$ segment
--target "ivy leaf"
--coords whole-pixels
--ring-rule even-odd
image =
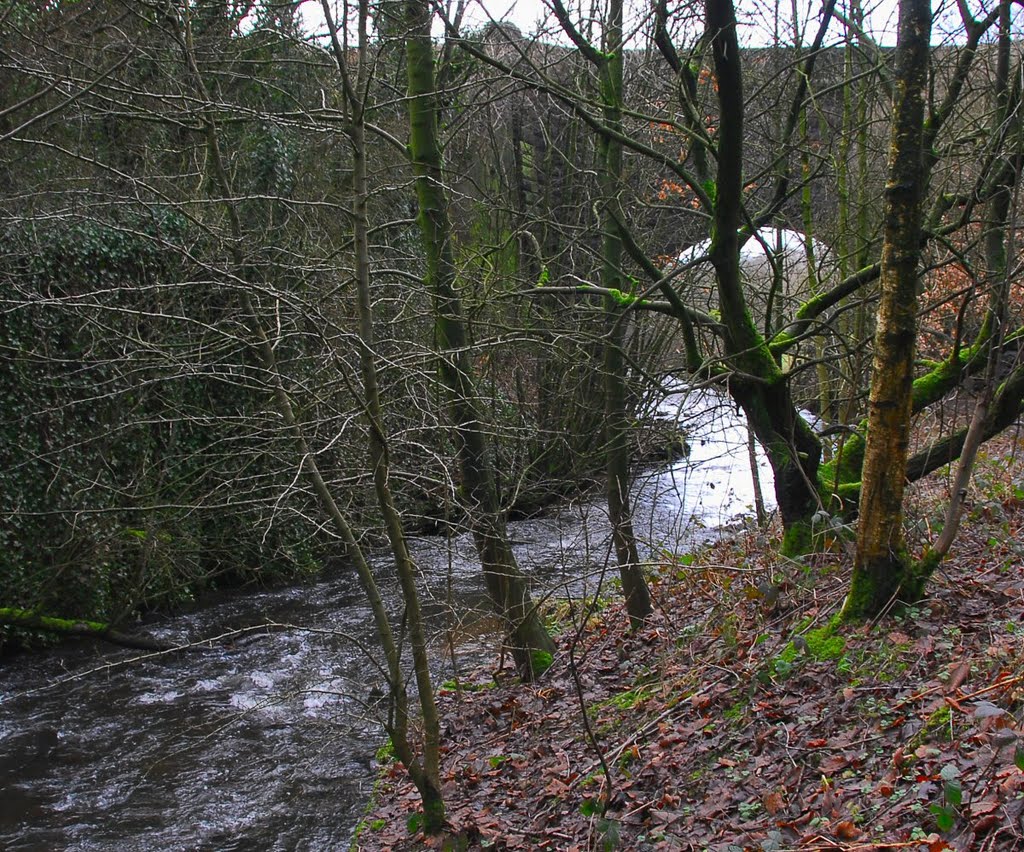
[[[602,819],[597,822],[597,830],[601,837],[601,844],[603,852],[612,852],[619,845],[620,837],[620,832],[619,821],[612,819]]]
[[[946,784],[944,788],[944,792],[945,798],[948,804],[954,807],[959,806],[962,801],[962,789],[959,781],[953,781]]]
[[[419,832],[422,826],[423,820],[423,815],[419,812],[415,812],[408,817],[406,824],[407,829],[410,834],[415,834]]]
[[[939,830],[944,833],[951,830],[955,822],[955,816],[952,809],[935,804],[932,804],[930,809],[936,820],[936,825]]]

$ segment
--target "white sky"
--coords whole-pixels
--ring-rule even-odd
[[[775,21],[778,16],[783,42],[793,44],[790,20],[795,6],[801,20],[804,43],[809,43],[815,34],[822,4],[821,0],[737,0],[737,13],[741,22],[741,41],[749,46],[768,45],[774,40]],[[493,20],[513,23],[527,36],[539,34],[543,41],[568,43],[544,0],[464,0],[467,4],[463,26],[464,30],[477,28]],[[860,0],[867,17],[867,31],[878,44],[891,45],[895,43],[897,24],[897,0]],[[956,0],[932,0],[936,16],[932,41],[937,44],[963,38]],[[683,32],[685,18],[689,16],[694,22],[691,26],[699,28],[703,7],[703,0],[669,0],[673,19],[681,30],[676,42],[683,50],[692,39]],[[628,27],[641,42],[649,30],[648,23],[652,0],[627,0]],[[585,30],[585,16],[596,21],[603,5],[602,0],[564,0],[574,19]],[[300,9],[308,32],[324,34],[325,29],[320,0],[305,0]],[[975,17],[983,16],[996,0],[966,0]],[[839,42],[844,34],[840,20],[832,23],[826,44]],[[837,10],[841,15],[850,5],[850,0],[838,0]],[[1013,15],[1018,19],[1024,16],[1015,5]],[[444,0],[453,10],[457,0]],[[1015,24],[1016,35],[1021,35],[1021,25]],[[331,0],[336,8],[342,5],[341,0]],[[442,30],[439,24],[434,30],[440,35]]]

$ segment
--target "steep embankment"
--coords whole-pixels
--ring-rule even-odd
[[[445,793],[459,848],[672,850],[677,849],[1012,849],[1024,845],[1024,742],[1020,734],[1024,709],[1024,483],[1019,443],[1009,438],[979,466],[973,508],[953,554],[936,577],[928,601],[876,624],[831,633],[826,627],[841,604],[848,579],[848,553],[839,542],[807,563],[780,562],[756,532],[657,567],[655,619],[639,636],[625,637],[627,621],[619,604],[564,607],[555,614],[564,624],[559,662],[544,682],[524,687],[485,671],[443,694]],[[442,847],[409,831],[416,801],[399,766],[384,767],[375,805],[353,847],[362,850]],[[913,497],[922,530],[943,503],[942,483],[932,478]]]

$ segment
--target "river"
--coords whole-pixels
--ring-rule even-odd
[[[45,654],[13,658],[0,669],[0,850],[147,852],[154,850],[345,850],[373,784],[375,751],[383,738],[372,698],[384,680],[365,648],[372,647],[372,620],[351,572],[339,571],[308,585],[252,594],[236,594],[199,611],[146,626],[157,639],[183,643],[224,636],[200,651],[154,657],[85,642],[67,644]],[[689,458],[636,476],[634,523],[648,553],[687,551],[709,533],[751,512],[753,499],[745,429],[741,418],[713,392],[677,392],[666,398],[658,410],[688,431]],[[435,627],[439,679],[451,675],[449,648],[456,647],[455,663],[461,670],[496,656],[496,640],[488,625],[482,582],[470,537],[416,537],[411,545],[432,596],[426,603]],[[538,593],[563,597],[593,591],[608,567],[609,531],[601,499],[568,502],[542,517],[509,525],[520,565],[533,576]],[[772,493],[770,468],[758,457],[766,500]],[[389,561],[383,555],[374,562],[380,576],[388,577]],[[452,626],[450,602],[464,622]]]

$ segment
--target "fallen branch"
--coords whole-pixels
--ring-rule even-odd
[[[69,620],[39,614],[33,611],[9,607],[0,607],[0,625],[5,625],[46,631],[61,635],[94,638],[124,647],[152,651],[172,651],[173,646],[146,636],[131,635],[120,632],[103,623],[81,620]]]

